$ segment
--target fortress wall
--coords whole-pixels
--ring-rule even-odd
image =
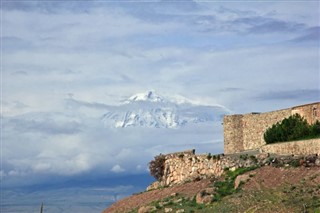
[[[280,110],[264,113],[254,113],[239,115],[228,115],[224,117],[224,153],[229,154],[236,153],[244,151],[257,149],[265,144],[263,136],[267,128],[271,127],[274,124],[292,115],[297,113],[304,117],[308,122],[310,124],[314,123],[318,120],[320,120],[320,102],[316,102],[318,103],[313,103],[294,107],[287,109]]]
[[[289,109],[283,109],[285,110],[280,110],[266,113],[254,114],[245,114],[243,117],[243,144],[244,150],[249,150],[256,149],[266,144],[265,143],[263,136],[267,128],[271,127],[274,124],[278,122],[291,115],[291,110]]]
[[[292,109],[292,114],[296,114],[297,113],[304,117],[310,125],[316,122],[316,120],[320,120],[320,102],[318,103],[314,103],[300,106],[294,107]]]
[[[230,154],[240,152],[247,150],[251,150],[256,149],[260,147],[265,144],[263,137],[264,132],[275,123],[280,121],[285,118],[291,116],[291,109],[286,109],[265,113],[253,113],[241,115],[228,115],[224,117],[224,154]]]
[[[283,155],[288,155],[292,154],[297,155],[305,155],[316,154],[320,155],[320,140],[319,138],[317,139],[304,140],[292,142],[285,142],[273,144],[266,145],[261,147],[260,152],[271,153]]]
[[[224,128],[224,153],[227,154],[244,151],[243,142],[243,115],[226,115],[223,122]]]

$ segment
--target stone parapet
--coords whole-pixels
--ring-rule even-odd
[[[265,153],[272,153],[282,155],[286,155],[290,154],[297,155],[305,155],[316,154],[320,155],[320,138],[316,138],[318,139],[313,139],[305,140],[290,142],[284,142],[273,144],[265,145],[260,148],[260,152]]]

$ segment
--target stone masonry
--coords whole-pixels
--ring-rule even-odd
[[[266,144],[263,138],[263,135],[267,128],[271,127],[274,124],[292,115],[297,113],[304,117],[310,124],[314,123],[316,120],[320,120],[320,102],[316,102],[318,103],[313,103],[294,107],[287,109],[279,110],[271,112],[263,113],[254,113],[239,115],[228,115],[224,117],[224,154],[231,154],[249,150],[254,150],[260,148]]]
[[[320,140],[319,138],[317,139],[303,140],[299,141],[289,142],[284,142],[273,144],[265,145],[260,148],[260,152],[267,153],[273,153],[283,155],[305,155],[316,154],[320,156]]]
[[[162,186],[169,186],[174,185],[185,182],[198,180],[213,177],[220,177],[226,168],[233,170],[240,167],[248,167],[253,166],[257,163],[251,159],[241,159],[237,156],[238,157],[224,156],[223,154],[217,155],[212,156],[208,154],[204,154],[196,155],[193,150],[188,151],[173,153],[165,155],[165,163],[164,174],[160,182],[156,182],[151,185],[148,189],[158,188]]]
[[[304,155],[293,155],[289,152],[285,155],[281,155],[265,153],[249,154],[219,155],[199,154],[195,154],[194,150],[192,150],[181,152],[173,153],[165,155],[165,162],[164,173],[160,180],[153,183],[146,190],[151,190],[163,187],[171,186],[188,182],[211,178],[215,179],[220,177],[224,172],[226,170],[234,171],[238,168],[268,165],[280,166],[278,165],[287,166],[292,165],[292,162],[303,162],[301,163],[309,162],[309,164],[304,166],[320,166],[320,154],[318,156],[319,148],[312,154]],[[270,147],[268,144],[265,151],[274,151],[278,152],[282,149],[286,150],[287,147],[292,145],[286,145],[279,147],[272,145]],[[313,144],[313,149],[320,140],[317,141],[308,141],[309,145]],[[295,151],[297,147],[293,147],[290,151]],[[297,150],[301,150],[299,146]],[[300,145],[306,147],[306,145]]]

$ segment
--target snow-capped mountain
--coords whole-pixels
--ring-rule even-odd
[[[149,91],[145,93],[139,93],[130,97],[129,97],[127,101],[125,101],[125,103],[129,103],[135,101],[140,101],[157,102],[164,102],[164,99],[162,97],[155,93],[155,91]]]
[[[224,114],[230,113],[227,109],[221,106],[206,106],[194,104],[182,97],[177,98],[169,97],[164,97],[153,91],[148,91],[148,92],[136,94],[123,101],[122,105],[108,107],[108,111],[103,116],[102,120],[105,126],[118,128],[133,127],[144,127],[167,128],[176,128],[184,126],[191,123],[198,123],[214,121],[221,121]]]

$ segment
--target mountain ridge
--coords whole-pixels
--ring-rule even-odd
[[[176,98],[172,97],[165,97],[158,94],[155,91],[151,90],[144,93],[138,93],[129,97],[129,98],[123,101],[121,105],[109,107],[108,111],[102,116],[102,120],[105,126],[119,128],[135,127],[154,128],[173,128],[171,129],[180,128],[191,123],[199,123],[221,121],[223,116],[231,111],[222,106],[208,106],[195,104],[183,97]]]

